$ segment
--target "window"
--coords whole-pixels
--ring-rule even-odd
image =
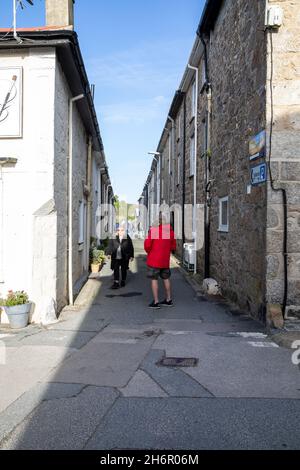
[[[195,117],[196,113],[196,83],[194,80],[192,87],[192,95],[191,112],[191,116],[192,118]]]
[[[192,176],[194,175],[195,159],[195,136],[192,136],[190,140],[190,176]]]
[[[219,200],[219,231],[224,232],[228,232],[229,230],[229,200],[228,195],[227,197],[221,198]]]

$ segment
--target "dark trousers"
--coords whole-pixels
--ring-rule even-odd
[[[120,279],[120,269],[121,267],[122,281],[126,281],[127,275],[127,268],[128,264],[126,260],[115,260],[114,275],[114,279],[115,281],[119,281]]]

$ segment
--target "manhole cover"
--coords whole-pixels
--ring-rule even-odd
[[[157,363],[158,366],[171,367],[193,367],[197,366],[198,363],[198,359],[194,358],[190,358],[172,357],[164,357],[158,362]]]

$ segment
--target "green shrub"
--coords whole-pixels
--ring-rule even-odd
[[[3,306],[10,307],[18,305],[22,305],[28,303],[29,299],[28,294],[23,291],[15,291],[9,290],[8,294],[6,299],[0,299],[0,305]]]
[[[92,248],[90,255],[90,259],[92,264],[101,264],[105,259],[105,253],[103,250],[99,250],[95,248],[93,250]]]

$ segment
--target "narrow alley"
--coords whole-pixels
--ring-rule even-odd
[[[267,336],[264,327],[247,316],[233,314],[225,304],[198,296],[174,261],[172,272],[174,307],[153,311],[147,307],[151,296],[146,273],[145,257],[141,241],[136,241],[136,257],[126,288],[116,291],[109,290],[112,278],[108,263],[97,278],[89,280],[90,291],[97,294],[90,305],[85,304],[85,299],[80,295],[74,308],[66,307],[57,323],[43,329],[33,325],[16,333],[9,330],[0,337],[6,346],[7,366],[0,365],[1,384],[0,403],[0,435],[1,449],[123,449],[296,449],[299,445],[299,439],[300,381],[299,368],[292,363],[291,350],[280,347]],[[196,359],[194,366],[181,367],[183,358]],[[176,358],[175,367],[159,363],[166,358]],[[27,357],[36,358],[28,362]]]

